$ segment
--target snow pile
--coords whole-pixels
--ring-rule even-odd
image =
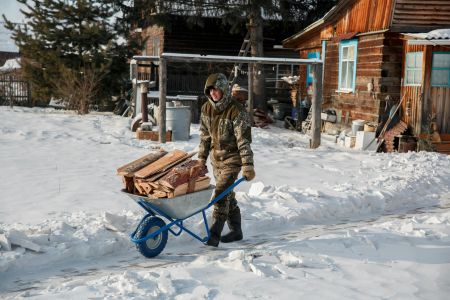
[[[50,109],[0,108],[0,164],[5,175],[0,182],[0,298],[31,297],[46,299],[76,298],[195,299],[302,298],[313,299],[386,298],[405,298],[444,299],[450,292],[450,211],[450,156],[430,153],[381,154],[343,149],[325,140],[319,150],[308,149],[308,138],[298,133],[277,128],[263,129],[255,128],[253,132],[256,181],[239,185],[236,190],[243,217],[244,241],[222,245],[216,250],[203,246],[185,233],[176,238],[170,235],[167,246],[158,258],[147,260],[135,250],[128,237],[145,213],[121,191],[122,182],[115,174],[116,168],[162,146],[167,150],[178,149],[193,151],[198,147],[198,126],[192,124],[190,141],[161,145],[155,142],[136,140],[129,130],[129,120],[109,114],[95,114],[80,116],[69,112]],[[184,225],[204,236],[204,225],[200,214],[185,220]]]

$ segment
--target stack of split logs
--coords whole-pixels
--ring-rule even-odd
[[[189,153],[179,150],[175,150],[169,153],[163,150],[160,150],[149,154],[125,165],[117,169],[117,174],[122,176],[126,191],[134,194],[147,196],[152,199],[159,198],[171,198],[198,191],[208,188],[210,185],[210,178],[206,176],[208,171],[206,166],[199,164],[198,161],[190,158],[196,153]]]

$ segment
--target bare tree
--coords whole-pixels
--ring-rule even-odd
[[[79,70],[81,71],[76,71],[65,66],[61,65],[59,68],[60,76],[57,78],[52,80],[52,84],[55,89],[55,96],[62,99],[63,103],[65,103],[68,109],[76,110],[80,114],[88,114],[90,105],[93,104],[99,90],[101,81],[107,73],[108,68],[104,66],[101,68],[84,67]]]

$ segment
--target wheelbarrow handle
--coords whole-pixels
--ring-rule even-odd
[[[243,176],[240,178],[231,185],[221,193],[214,199],[213,199],[205,209],[209,208],[210,207],[220,200],[226,195],[235,187],[243,181],[247,179]]]

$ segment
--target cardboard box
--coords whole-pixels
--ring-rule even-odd
[[[345,138],[344,143],[345,147],[349,148],[353,148],[355,145],[356,136],[345,136]]]
[[[356,132],[356,136],[355,149],[362,150],[376,150],[377,146],[377,141],[374,141],[375,137],[375,132],[361,131]]]

